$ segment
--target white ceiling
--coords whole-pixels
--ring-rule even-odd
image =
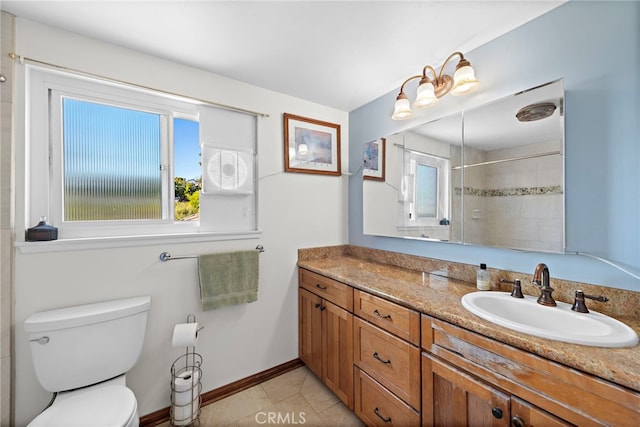
[[[348,1],[344,2],[316,1],[227,1],[163,0],[113,1],[1,0],[2,9],[18,16],[209,71],[261,87],[346,111],[350,111],[399,87],[406,77],[419,73],[427,63],[438,68],[450,53],[458,50],[465,53],[558,6],[565,0],[547,1],[506,0],[502,1]],[[482,65],[473,63],[473,57],[469,57],[481,80]]]
[[[564,89],[562,81],[556,81],[548,84],[520,92],[468,110],[464,111],[464,144],[487,152],[507,148],[551,141],[555,142],[563,140],[564,129]],[[462,140],[462,115],[458,113],[415,127],[412,131],[434,140],[451,144],[460,145]],[[551,116],[541,120],[525,122],[518,121],[515,114],[523,107],[543,102],[551,102],[556,105],[556,109]]]

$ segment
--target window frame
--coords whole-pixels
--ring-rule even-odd
[[[174,222],[174,191],[173,184],[174,170],[173,123],[176,118],[199,121],[199,101],[122,83],[99,79],[95,77],[28,64],[26,68],[26,147],[25,218],[27,224],[34,224],[44,215],[58,228],[61,239],[107,238],[129,236],[185,235],[201,232],[199,222]],[[63,163],[61,108],[62,96],[68,96],[72,98],[160,114],[161,118],[161,144],[162,196],[163,216],[161,220],[110,221],[63,221]]]
[[[405,150],[405,171],[408,171],[405,175],[407,186],[404,190],[405,195],[404,200],[404,219],[406,227],[414,228],[441,226],[440,221],[445,218],[449,219],[450,205],[449,197],[450,187],[450,160],[446,158],[420,152],[413,150]],[[432,218],[428,217],[417,217],[416,212],[417,195],[419,191],[417,170],[419,165],[436,168],[436,217]]]

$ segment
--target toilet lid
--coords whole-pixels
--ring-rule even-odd
[[[82,392],[54,403],[31,422],[28,427],[51,426],[49,427],[60,426],[70,427],[105,426],[125,426],[137,410],[136,398],[131,390],[123,386],[111,385]]]

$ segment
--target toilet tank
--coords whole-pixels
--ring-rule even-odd
[[[28,335],[30,342],[32,357],[37,377],[43,388],[52,393],[81,387],[97,383],[125,373],[133,367],[140,356],[145,335],[148,312],[151,300],[150,296],[143,296],[105,302],[55,309],[32,314],[24,321],[24,328]]]

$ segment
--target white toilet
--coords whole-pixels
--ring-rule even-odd
[[[139,423],[136,398],[131,390],[125,385],[125,375],[136,363],[142,350],[151,298],[144,296],[99,303],[63,308],[35,313],[25,320],[24,327],[30,339],[32,356],[37,378],[44,389],[57,394],[51,405],[47,408],[30,423],[28,427],[51,426],[92,426],[137,427]]]

